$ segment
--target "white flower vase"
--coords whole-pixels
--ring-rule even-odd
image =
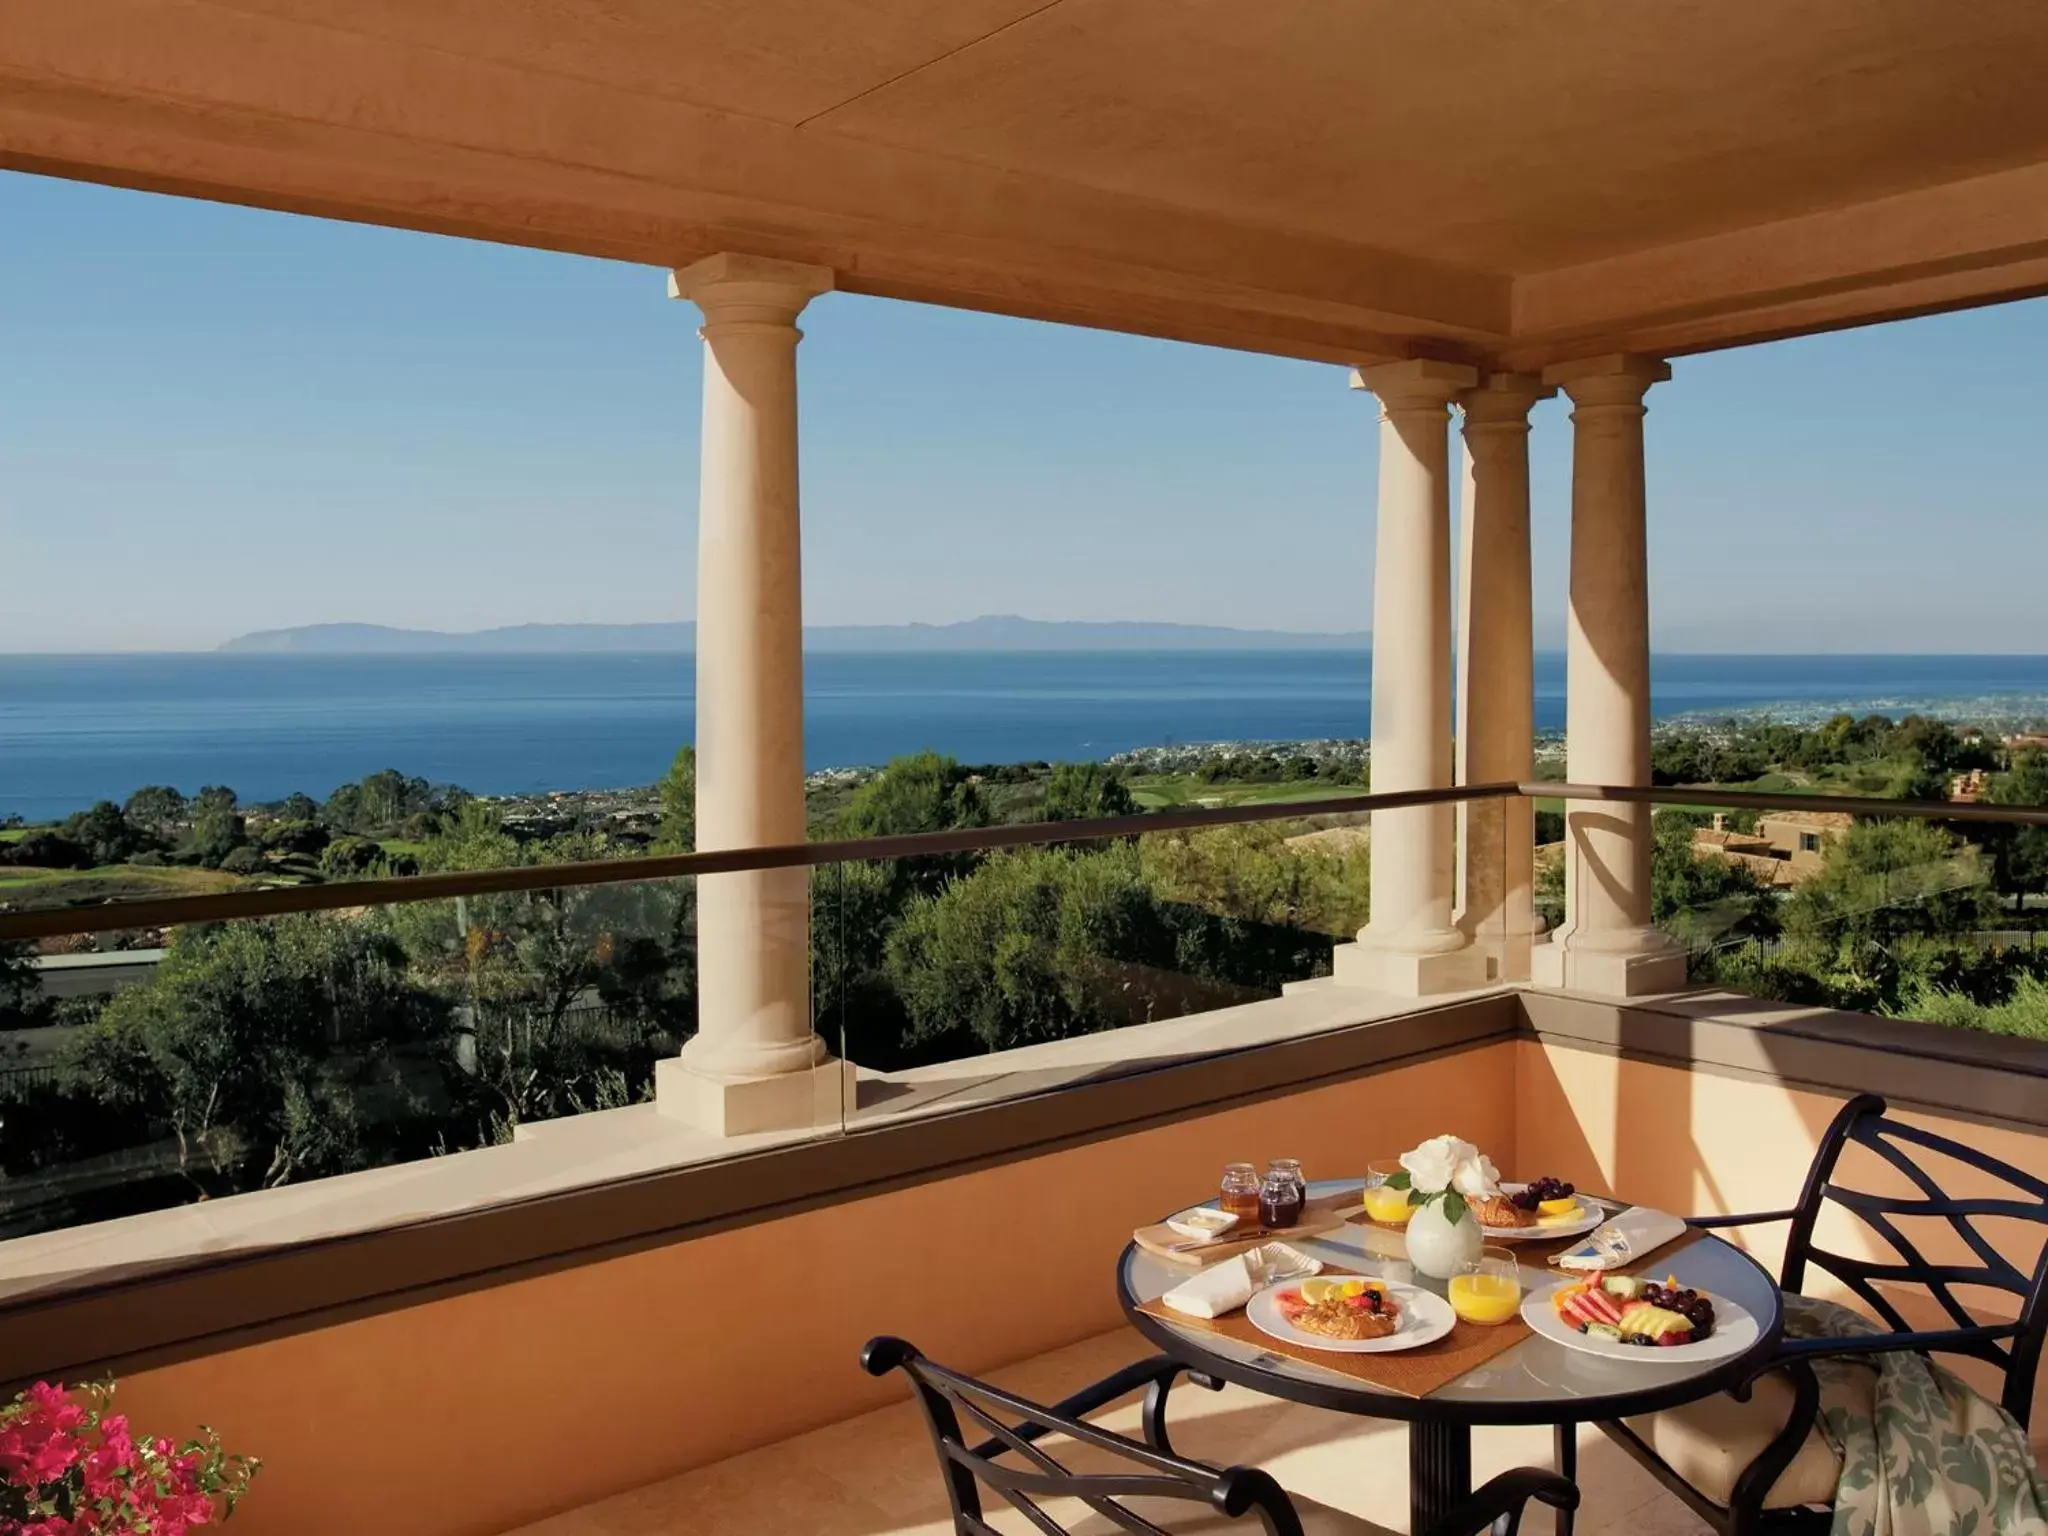
[[[1467,1206],[1455,1223],[1444,1216],[1443,1201],[1437,1200],[1414,1210],[1405,1230],[1406,1244],[1410,1261],[1418,1272],[1439,1279],[1448,1279],[1464,1264],[1479,1259],[1483,1246],[1483,1233]]]

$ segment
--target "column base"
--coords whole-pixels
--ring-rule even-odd
[[[656,1111],[712,1135],[731,1137],[761,1132],[837,1128],[850,1118],[857,1104],[857,1069],[850,1063],[828,1056],[812,1067],[764,1076],[733,1077],[703,1072],[682,1057],[667,1057],[655,1063]]]
[[[1575,948],[1567,937],[1533,947],[1530,962],[1532,983],[1537,987],[1624,998],[1673,993],[1687,985],[1687,952],[1671,946],[1631,953]]]
[[[1338,944],[1333,951],[1332,978],[1340,986],[1355,987],[1406,997],[1418,997],[1482,987],[1488,982],[1487,956],[1469,946],[1431,953],[1411,953],[1358,942]]]

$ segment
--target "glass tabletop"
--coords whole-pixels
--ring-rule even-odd
[[[1731,1300],[1755,1317],[1761,1334],[1756,1347],[1737,1357],[1705,1362],[1662,1358],[1647,1349],[1643,1358],[1605,1358],[1536,1335],[1511,1347],[1424,1398],[1410,1398],[1258,1347],[1134,1311],[1198,1271],[1127,1246],[1119,1266],[1120,1291],[1135,1326],[1176,1358],[1215,1366],[1218,1375],[1279,1395],[1372,1416],[1410,1418],[1443,1417],[1478,1423],[1572,1422],[1628,1415],[1703,1397],[1743,1377],[1774,1350],[1781,1325],[1781,1307],[1776,1283],[1754,1260],[1730,1244],[1710,1234],[1652,1258],[1656,1279],[1670,1273],[1682,1285]],[[1398,1231],[1356,1224],[1316,1239],[1282,1239],[1330,1267],[1411,1283],[1443,1294],[1445,1283],[1413,1272]],[[1525,1294],[1549,1287],[1566,1273],[1539,1261],[1521,1266]],[[1309,1187],[1314,1196],[1332,1196],[1363,1188],[1361,1181],[1318,1181]]]

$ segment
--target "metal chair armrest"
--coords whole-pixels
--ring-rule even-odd
[[[1053,1415],[1073,1419],[1082,1418],[1142,1388],[1148,1391],[1143,1416],[1146,1440],[1163,1453],[1174,1454],[1166,1435],[1164,1413],[1166,1396],[1174,1377],[1186,1369],[1184,1363],[1162,1354],[1131,1364],[1059,1401],[1050,1410]],[[972,1449],[972,1455],[991,1459],[1003,1453],[1004,1446],[992,1439]],[[1042,1425],[1024,1425],[1013,1431],[1026,1441],[1034,1441],[1048,1432]],[[1203,1384],[1219,1390],[1222,1383],[1204,1380]]]
[[[1718,1216],[1693,1216],[1684,1219],[1687,1226],[1698,1229],[1713,1229],[1763,1224],[1792,1220],[1800,1213],[1795,1210],[1734,1214]]]
[[[1575,1484],[1549,1470],[1526,1467],[1509,1470],[1488,1481],[1422,1536],[1476,1536],[1482,1532],[1498,1530],[1505,1536],[1514,1536],[1528,1502],[1533,1498],[1564,1512],[1577,1509],[1581,1497]]]

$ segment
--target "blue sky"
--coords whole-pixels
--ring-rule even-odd
[[[458,629],[514,622],[667,619],[692,613],[699,354],[693,308],[667,300],[660,271],[0,173],[0,651],[205,648],[246,630],[340,619]],[[1152,619],[1311,630],[1370,627],[1373,407],[1333,368],[842,295],[808,310],[801,356],[807,616],[816,623],[944,621],[1010,611],[1050,619]],[[2048,531],[2038,441],[2048,406],[2048,306],[2037,302],[1689,359],[1650,398],[1652,626],[1664,650],[2048,651]],[[1539,640],[1561,637],[1570,456],[1563,406],[1538,409],[1533,460]]]

